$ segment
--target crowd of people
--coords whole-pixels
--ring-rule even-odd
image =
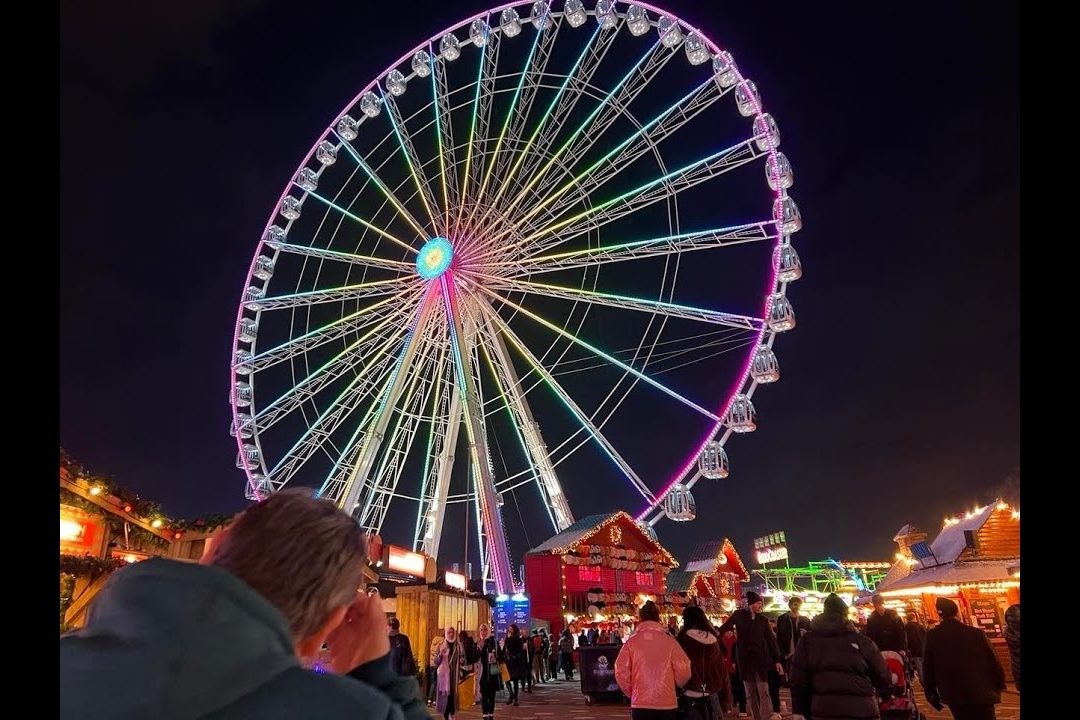
[[[399,718],[417,720],[430,717],[418,681],[420,658],[395,617],[387,621],[378,592],[362,588],[368,541],[350,515],[302,490],[285,490],[244,511],[216,540],[198,565],[155,557],[116,572],[95,600],[84,628],[60,638],[60,718],[298,718]],[[781,718],[780,685],[789,684],[795,720],[874,719],[904,679],[918,678],[927,702],[939,709],[947,706],[956,720],[993,720],[1006,675],[984,631],[961,622],[957,603],[940,596],[935,605],[942,622],[928,631],[913,613],[905,621],[878,596],[864,629],[853,626],[844,601],[834,594],[825,599],[824,612],[811,620],[802,615],[798,597],[789,602],[789,611],[772,621],[762,612],[763,599],[751,590],[744,605],[717,627],[695,604],[684,609],[681,623],[661,624],[659,608],[649,600],[640,607],[638,622],[616,658],[614,678],[631,703],[631,720],[717,720],[738,707],[739,716],[765,720]],[[573,681],[575,639],[568,628],[555,635],[511,625],[503,639],[482,624],[475,639],[451,626],[432,638],[426,664],[427,704],[448,720],[463,706],[479,702],[483,720],[494,720],[498,693],[505,691],[507,704],[519,705],[520,694],[559,677]],[[1004,613],[1014,683],[1019,691],[1019,605]],[[623,642],[619,632],[602,636],[595,626],[580,633],[576,645]],[[885,657],[902,658],[900,671],[891,670]],[[473,698],[459,696],[470,686]]]

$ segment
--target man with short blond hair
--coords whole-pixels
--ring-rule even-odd
[[[242,513],[217,539],[199,565],[158,558],[141,562],[117,572],[93,602],[86,627],[60,639],[60,717],[85,719],[126,717],[263,719],[316,717],[324,719],[384,718],[418,720],[428,717],[415,680],[397,676],[390,667],[389,644],[381,597],[360,591],[366,559],[366,538],[355,521],[329,501],[315,498],[309,488],[278,492]]]

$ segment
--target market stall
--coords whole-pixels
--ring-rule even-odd
[[[533,616],[549,623],[553,633],[559,633],[569,625],[575,633],[594,626],[601,635],[621,632],[625,623],[634,621],[637,607],[645,598],[663,602],[666,575],[678,564],[673,556],[627,513],[621,512],[589,516],[578,521],[529,552],[525,559],[525,589],[531,599]]]
[[[960,608],[961,620],[984,630],[1007,667],[1007,651],[1002,637],[1005,609],[1020,602],[1020,511],[1004,502],[997,502],[945,520],[944,527],[932,542],[927,542],[927,534],[910,525],[905,526],[894,538],[899,547],[897,561],[877,588],[888,604],[903,612],[914,610],[932,623],[940,621],[935,606],[936,597],[943,596],[952,599]]]
[[[679,614],[691,600],[699,606],[716,622],[729,615],[736,608],[741,592],[741,585],[750,579],[749,572],[728,538],[699,543],[692,551],[685,570],[676,570],[669,572],[666,579],[665,598],[671,601],[664,606]]]

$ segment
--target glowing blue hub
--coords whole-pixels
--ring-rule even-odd
[[[417,273],[423,278],[429,280],[439,278],[450,266],[453,259],[453,249],[451,243],[444,237],[435,237],[426,242],[417,255],[416,264]]]

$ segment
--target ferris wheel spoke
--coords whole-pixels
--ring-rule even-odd
[[[472,353],[461,314],[460,295],[454,280],[444,275],[438,279],[448,324],[456,378],[462,398],[463,417],[467,433],[473,470],[476,474],[476,487],[479,500],[478,510],[482,518],[481,525],[490,545],[489,556],[492,560],[497,589],[501,593],[513,588],[515,583],[499,506],[497,500],[483,412],[478,403],[479,398],[476,378],[470,369]]]
[[[334,434],[369,395],[378,382],[379,377],[369,375],[366,379],[359,375],[346,388],[309,426],[292,448],[268,471],[267,476],[271,481],[280,486],[287,484],[292,477]]]
[[[465,206],[472,201],[474,189],[478,192],[482,177],[482,154],[477,164],[472,163],[474,155],[480,155],[487,143],[497,70],[501,33],[491,33],[483,50],[478,55],[478,65],[466,157],[461,184],[462,192],[454,227],[461,227]]]
[[[573,160],[561,164],[571,168],[580,158],[619,116],[619,109],[632,101],[673,56],[674,52],[657,40],[612,88],[590,113],[572,132],[555,153],[531,176],[529,181],[514,197],[502,213],[506,217],[513,217],[512,213],[521,201],[531,196],[541,195],[558,179],[548,179],[550,171],[566,154]]]
[[[315,247],[274,242],[276,243],[268,243],[272,248],[280,252],[307,257],[311,257],[369,268],[374,268],[403,273],[413,273],[415,265],[409,263],[370,256]]]
[[[349,141],[337,134],[335,129],[335,133],[343,146],[359,167],[379,190],[402,218],[410,225],[417,234],[417,238],[423,241],[427,239],[428,233],[408,209],[402,204],[385,183],[359,154]]]
[[[648,148],[656,146],[724,96],[725,91],[721,91],[713,79],[709,78],[639,128],[607,153],[528,210],[515,224],[530,229],[536,229],[527,224],[546,208],[555,218],[568,208],[575,206],[634,163]]]
[[[546,33],[546,25],[536,28],[536,33],[523,70],[520,74],[512,99],[505,115],[495,147],[490,156],[486,158],[484,173],[473,206],[470,210],[465,224],[465,228],[472,228],[479,208],[485,194],[501,150],[506,138],[507,131],[516,113],[524,84],[538,47]]]
[[[756,242],[776,240],[775,219],[757,222],[675,234],[649,239],[563,252],[529,256],[519,260],[503,260],[479,265],[477,269],[496,272],[509,277],[519,277],[542,273],[590,267],[631,260],[644,259]]]
[[[758,149],[751,138],[673,171],[631,190],[576,214],[553,223],[524,237],[521,244],[524,252],[528,253],[539,247],[552,248],[593,229],[604,225],[636,212],[643,208],[676,195],[687,189],[712,179],[755,160],[767,154]],[[557,233],[557,239],[553,242],[542,242]]]
[[[522,79],[526,81],[520,100],[516,105],[514,115],[509,128],[507,152],[497,156],[495,166],[495,176],[499,179],[497,193],[489,205],[497,207],[508,187],[512,186],[512,180],[520,163],[528,153],[532,138],[520,152],[514,149],[523,133],[534,102],[542,83],[551,54],[551,50],[562,26],[562,20],[553,21],[551,30],[542,32],[542,40],[538,46],[528,70]],[[490,211],[484,208],[474,226],[482,227]],[[542,126],[551,110],[550,106],[537,126],[537,130]],[[507,170],[515,156],[519,159],[509,170]],[[573,74],[573,68],[568,74],[567,81]]]
[[[444,221],[444,230],[448,232],[450,225],[451,203],[461,204],[456,182],[456,170],[455,147],[449,100],[449,91],[447,85],[445,60],[440,57],[438,61],[433,63],[431,75],[433,99],[438,145],[438,158],[443,199]]]
[[[486,287],[507,292],[519,292],[614,308],[714,324],[741,330],[758,332],[765,324],[763,319],[720,311],[660,301],[592,291],[576,288],[545,284],[532,281],[510,279],[486,276]]]
[[[493,291],[482,285],[474,285],[481,291],[498,301],[526,316],[558,335],[587,350],[659,390],[665,394],[710,419],[719,422],[721,418],[703,407],[664,385],[648,375],[567,331],[524,307]]]
[[[437,305],[433,300],[436,296],[431,283],[417,310],[386,388],[378,405],[370,432],[365,435],[361,449],[347,481],[341,507],[352,514],[362,491],[371,482],[370,475],[391,418],[386,408],[395,406],[406,383],[410,369],[423,345],[429,322]],[[370,504],[370,495],[364,505]]]
[[[394,95],[382,92],[383,104],[388,108],[387,116],[390,121],[393,133],[398,142],[399,149],[406,162],[412,180],[431,222],[433,234],[437,234],[440,226],[435,209],[438,205],[435,192],[423,171],[423,165],[418,155],[412,138],[405,129],[404,121]]]
[[[258,431],[264,431],[317,395],[351,370],[355,370],[357,365],[363,359],[367,359],[345,391],[349,392],[354,389],[369,390],[372,379],[392,358],[391,349],[400,341],[404,334],[400,327],[393,327],[390,333],[373,331],[327,362],[297,382],[288,390],[269,403],[255,414],[254,423]]]
[[[347,336],[387,316],[375,329],[380,330],[399,316],[405,317],[410,300],[416,300],[417,292],[402,299],[395,296],[387,298],[281,344],[263,351],[252,357],[249,363],[252,372],[258,373],[281,362],[295,358],[336,339]]]
[[[326,198],[314,191],[307,191],[307,195],[356,222],[366,229],[371,231],[380,236],[415,254],[419,251],[411,245],[401,240],[395,236],[365,220],[347,209]]]
[[[514,347],[532,369],[544,382],[549,389],[570,412],[583,429],[627,478],[639,493],[648,501],[653,501],[653,493],[604,435],[588,414],[574,401],[572,397],[536,357],[527,346],[493,308],[485,303],[484,311],[495,329]]]
[[[538,424],[535,420],[502,337],[493,326],[490,318],[485,313],[478,321],[481,336],[487,343],[479,343],[495,380],[498,393],[515,429],[515,433],[525,457],[533,468],[535,481],[555,530],[562,531],[575,521],[556,473]]]
[[[452,380],[453,368],[449,356],[440,368],[438,405],[434,408],[424,460],[422,499],[418,506],[413,548],[422,550],[433,557],[437,557],[441,539],[441,535],[458,433],[461,423],[461,412],[459,388]]]
[[[398,293],[418,287],[417,277],[413,276],[344,286],[283,295],[249,299],[244,302],[249,310],[272,310],[289,309],[331,302],[343,302]]]
[[[603,32],[598,26],[599,42],[595,33],[586,47],[587,52],[569,73],[556,98],[558,103],[553,112],[550,107],[544,121],[538,128],[534,151],[528,154],[522,167],[521,177],[532,177],[561,130],[567,119],[589,87],[593,76],[615,40],[619,37],[621,27],[617,26],[610,32]],[[565,92],[569,86],[571,92]]]
[[[416,364],[417,371],[413,372],[409,387],[402,396],[402,401],[397,410],[397,416],[383,455],[380,461],[369,492],[372,501],[368,506],[367,516],[357,518],[361,525],[369,528],[374,532],[380,532],[391,501],[395,496],[408,457],[422,420],[421,410],[427,404],[435,384],[430,378],[433,370],[444,357],[445,345],[436,343],[428,336],[419,352],[420,358]],[[432,327],[439,325],[433,322]]]

